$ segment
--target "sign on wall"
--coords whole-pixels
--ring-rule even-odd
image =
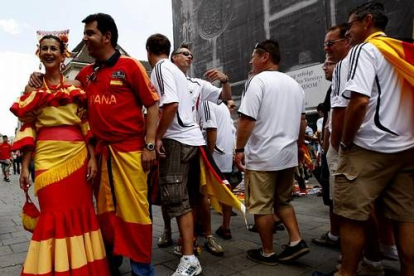
[[[305,104],[306,110],[310,110],[315,109],[319,103],[323,102],[327,91],[331,83],[325,79],[325,75],[322,69],[322,64],[312,66],[289,72],[286,73],[293,78],[301,85],[305,92]]]

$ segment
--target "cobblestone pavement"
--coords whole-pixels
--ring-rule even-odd
[[[318,270],[325,272],[333,271],[336,267],[339,252],[337,250],[314,245],[310,242],[312,237],[318,237],[329,229],[328,220],[328,209],[322,205],[322,199],[314,195],[307,195],[293,201],[297,215],[301,232],[304,239],[309,245],[311,252],[290,265],[269,266],[258,264],[247,259],[245,251],[252,248],[260,248],[259,234],[248,232],[240,214],[232,218],[232,230],[233,239],[227,240],[218,239],[226,251],[223,257],[216,257],[206,251],[202,251],[199,257],[203,270],[203,275],[258,275],[262,276],[273,275],[293,276],[298,275],[311,275],[313,271]],[[25,257],[31,235],[21,227],[20,213],[24,200],[24,194],[18,187],[18,176],[13,175],[10,183],[0,181],[0,276],[16,276],[20,273]],[[154,205],[153,210],[154,221],[153,230],[153,262],[157,276],[171,275],[178,264],[180,258],[173,254],[173,247],[161,249],[156,247],[157,241],[163,230],[163,225],[160,208]],[[282,252],[282,247],[288,240],[286,231],[280,231],[274,237],[276,254]],[[384,261],[386,275],[398,275],[399,267],[397,262]],[[220,225],[221,219],[220,215],[212,210],[212,227],[213,231]],[[125,259],[120,271],[125,275],[130,275],[129,262]],[[178,238],[178,229],[173,221],[173,235],[174,243]],[[203,244],[204,240],[200,238],[198,243]],[[252,223],[252,216],[248,218]],[[32,200],[37,201],[32,195]]]

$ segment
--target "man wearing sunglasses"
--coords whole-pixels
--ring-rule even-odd
[[[193,100],[193,109],[195,116],[200,103],[205,100],[211,101],[217,104],[216,94],[220,95],[221,100],[231,100],[231,88],[228,76],[221,71],[217,69],[210,69],[205,72],[204,76],[208,81],[198,78],[192,78],[188,76],[188,72],[192,64],[194,57],[190,49],[189,45],[185,44],[181,44],[176,50],[172,52],[171,56],[171,60],[187,77],[189,88],[189,92],[191,93]],[[211,84],[215,81],[219,81],[222,87],[219,88]]]
[[[238,126],[235,162],[238,168],[245,172],[246,198],[246,206],[248,211],[254,215],[256,224],[262,243],[262,248],[247,250],[247,257],[256,262],[269,265],[275,265],[279,262],[291,262],[308,253],[309,249],[305,241],[301,238],[293,206],[289,203],[291,199],[293,184],[294,169],[298,164],[298,149],[304,144],[304,132],[306,127],[304,93],[303,89],[294,79],[278,71],[278,65],[280,61],[280,52],[278,42],[271,40],[266,40],[255,45],[250,62],[253,76],[246,88],[239,111],[241,115]],[[289,242],[284,251],[277,257],[274,251],[273,242],[274,212],[282,220],[289,234]]]
[[[160,96],[160,106],[161,112],[156,137],[156,150],[159,157],[159,181],[161,193],[161,200],[170,218],[176,217],[182,240],[182,258],[173,276],[186,276],[199,275],[202,270],[200,263],[193,251],[194,223],[192,208],[195,202],[200,198],[199,187],[199,146],[204,146],[205,142],[198,124],[194,121],[193,108],[193,98],[188,89],[188,82],[184,73],[168,59],[171,45],[167,37],[161,34],[154,34],[147,39],[146,45],[148,60],[153,69],[151,79]],[[190,51],[187,55],[177,50],[177,54],[185,58],[181,61],[188,67],[191,63]],[[212,91],[208,96],[212,100],[219,102],[220,93]]]
[[[193,60],[193,55],[188,44],[182,44],[177,49],[172,52],[170,59],[186,76],[188,91],[192,99],[192,106],[194,121],[199,123],[198,110],[202,102],[209,101],[215,104],[220,103],[222,100],[231,99],[231,88],[228,77],[222,72],[216,69],[210,69],[204,75],[209,81],[197,78],[191,78],[187,76]],[[200,199],[197,200],[196,208],[199,215],[203,220],[200,226],[203,228],[205,237],[205,248],[211,253],[219,256],[223,255],[224,251],[221,245],[212,235],[210,208],[210,204],[207,196],[203,195]],[[165,218],[165,227],[163,235],[159,239],[159,244],[170,243],[171,237],[171,231],[167,228],[170,224],[166,215]],[[216,81],[220,81],[222,88],[218,88],[210,83]],[[175,252],[179,253],[181,248],[177,247]]]
[[[351,43],[355,45],[344,62],[348,62],[347,82],[339,92],[341,96],[350,99],[344,117],[344,126],[340,142],[340,156],[335,179],[334,212],[342,217],[341,224],[341,232],[342,266],[336,275],[355,275],[366,238],[365,229],[375,201],[379,204],[385,217],[391,221],[396,229],[397,247],[401,264],[401,275],[414,275],[414,240],[412,236],[414,229],[414,161],[414,128],[412,122],[414,111],[414,91],[413,84],[410,80],[414,74],[413,63],[407,60],[407,71],[400,71],[397,65],[404,64],[403,54],[397,57],[388,49],[399,46],[408,53],[409,45],[386,37],[384,30],[388,22],[383,5],[375,2],[368,2],[351,11],[348,18],[348,32]],[[386,42],[387,48],[380,47]],[[391,54],[395,59],[390,59]]]
[[[334,176],[339,158],[338,151],[343,124],[343,119],[348,100],[339,95],[339,92],[346,82],[347,68],[346,63],[344,66],[342,61],[347,55],[351,46],[348,39],[345,36],[347,29],[347,23],[338,25],[334,26],[329,29],[325,37],[324,48],[329,63],[336,65],[334,71],[331,75],[332,82],[330,94],[330,107],[328,127],[327,133],[329,134],[328,140],[329,144],[328,150],[325,152],[330,175],[329,184],[325,187],[324,192],[326,199],[324,197],[324,203],[328,205],[330,209],[330,230],[319,238],[312,239],[312,242],[319,245],[333,247],[339,247],[339,238],[340,218],[333,211]],[[324,68],[328,69],[326,65]]]

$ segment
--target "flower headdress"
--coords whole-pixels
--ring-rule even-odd
[[[40,31],[40,30],[36,32],[36,33],[38,41],[40,41],[44,36],[48,35],[52,35],[58,37],[63,43],[65,47],[64,54],[67,58],[71,57],[71,53],[68,50],[69,30],[55,31]],[[36,55],[39,55],[40,51],[40,46],[38,43],[37,48]]]

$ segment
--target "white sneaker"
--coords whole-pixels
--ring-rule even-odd
[[[199,260],[195,257],[196,261],[195,262],[191,262],[185,257],[181,257],[180,262],[175,272],[172,276],[190,276],[197,275],[201,274],[202,270]]]
[[[358,276],[384,276],[385,274],[384,269],[382,264],[378,266],[373,266],[369,264],[364,261],[361,261],[358,266],[357,273]],[[338,271],[341,270],[341,264],[337,264],[336,268]]]
[[[399,257],[397,249],[395,245],[388,245],[380,244],[380,251],[382,255],[383,258],[394,261],[399,261]]]
[[[359,276],[381,276],[385,275],[384,269],[382,264],[380,264],[376,266],[369,264],[363,260],[363,261],[360,262],[358,267],[357,274]]]

